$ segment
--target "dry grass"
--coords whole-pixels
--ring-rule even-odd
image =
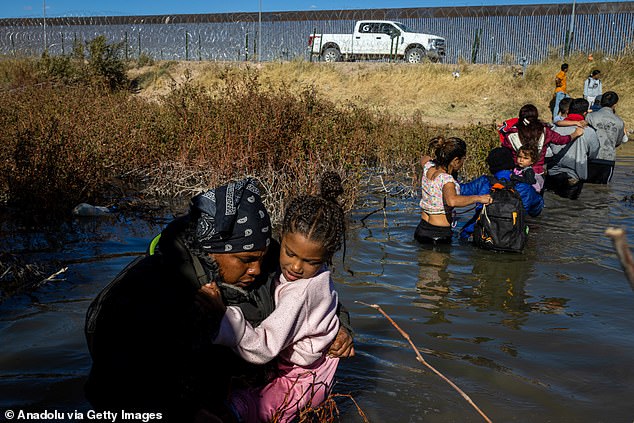
[[[243,72],[246,68],[258,73],[262,83],[286,87],[293,93],[312,86],[319,95],[339,105],[352,104],[370,110],[404,117],[414,117],[434,126],[463,126],[469,124],[498,122],[515,115],[523,104],[534,103],[544,117],[549,116],[548,105],[554,89],[554,77],[562,63],[558,59],[546,62],[529,65],[525,76],[519,75],[520,67],[507,65],[478,65],[463,63],[455,65],[426,63],[421,65],[363,62],[326,64],[299,61],[279,63],[248,64],[236,63],[179,62],[171,65],[168,73],[175,79],[181,78],[187,68],[196,82],[213,91],[221,87],[229,74]],[[630,55],[615,58],[596,55],[591,63],[584,54],[569,57],[568,85],[571,96],[582,96],[584,80],[593,69],[601,69],[604,89],[616,91],[622,99],[617,110],[626,122],[634,122],[634,87],[631,82],[634,78],[634,56]],[[142,89],[141,95],[150,98],[168,89],[171,78],[167,76]],[[454,78],[451,73],[459,70],[460,78]],[[145,72],[153,72],[149,67]]]
[[[267,80],[265,69],[282,65],[199,64],[192,70],[184,63],[161,63],[149,73],[137,68],[137,85],[143,95],[133,95],[126,91],[113,92],[103,85],[82,85],[75,79],[47,80],[48,74],[35,65],[33,82],[23,75],[24,66],[0,62],[0,71],[5,66],[7,92],[0,99],[0,190],[6,202],[20,210],[64,215],[79,202],[110,204],[134,191],[153,197],[190,196],[204,188],[248,175],[259,177],[266,189],[268,205],[275,221],[283,209],[286,199],[294,193],[313,189],[324,170],[336,170],[346,182],[346,206],[351,207],[366,169],[415,173],[418,160],[429,139],[439,134],[460,136],[469,141],[471,161],[467,173],[471,176],[477,174],[488,149],[497,141],[493,126],[447,129],[430,127],[417,117],[383,113],[376,108],[360,106],[352,102],[336,103],[308,85],[289,86]],[[327,68],[305,64],[288,64],[318,70]],[[156,88],[143,90],[140,80]],[[14,89],[16,80],[22,85]]]
[[[499,142],[493,123],[515,115],[523,104],[532,102],[548,117],[547,104],[552,94],[552,79],[561,63],[553,61],[531,66],[523,77],[511,66],[374,63],[367,62],[326,64],[305,62],[261,63],[159,62],[127,69],[134,93],[105,89],[104,84],[82,85],[91,79],[72,78],[73,60],[0,60],[0,126],[0,199],[21,209],[39,205],[41,210],[70,209],[79,202],[108,201],[125,196],[132,189],[153,196],[186,196],[234,177],[258,176],[269,193],[274,220],[290,193],[313,189],[322,171],[333,169],[339,172],[348,184],[347,206],[351,208],[363,174],[367,169],[410,175],[415,182],[419,156],[425,151],[429,139],[438,135],[463,137],[467,142],[470,158],[464,170],[466,178],[482,174],[487,151]],[[605,90],[614,89],[622,96],[617,112],[630,124],[634,116],[631,81],[634,76],[634,54],[616,58],[597,57],[590,64],[585,56],[571,57],[569,83],[571,94],[580,95],[584,77],[594,68],[602,69]],[[452,70],[460,71],[460,78],[452,77]],[[51,72],[65,78],[50,79]]]

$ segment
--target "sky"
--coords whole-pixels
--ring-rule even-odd
[[[235,0],[231,1],[209,0],[56,0],[0,0],[0,18],[25,18],[42,17],[46,8],[46,17],[101,16],[134,15],[158,15],[247,12],[258,12],[261,6],[262,12],[321,10],[389,8],[422,7],[455,6],[505,5],[516,4],[558,4],[572,3],[572,0],[456,0],[449,1],[445,0],[338,0]],[[581,0],[576,3],[590,3],[593,1]]]

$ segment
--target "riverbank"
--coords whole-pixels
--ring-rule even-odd
[[[313,190],[323,170],[337,170],[345,179],[348,209],[355,203],[360,182],[367,171],[406,173],[416,185],[419,156],[426,151],[429,139],[438,135],[463,137],[469,145],[469,159],[463,171],[468,178],[485,172],[484,159],[490,148],[498,144],[495,123],[516,115],[520,106],[529,102],[537,105],[545,119],[549,118],[547,103],[552,95],[552,79],[559,65],[558,59],[528,67],[525,75],[515,65],[421,64],[361,62],[349,63],[272,62],[268,63],[170,62],[114,64],[100,67],[102,61],[69,57],[0,61],[0,88],[5,90],[0,102],[0,200],[25,214],[67,215],[79,203],[121,206],[121,199],[132,196],[145,203],[157,198],[186,198],[210,186],[247,175],[257,176],[265,187],[265,195],[275,220],[279,219],[286,197],[299,190]],[[571,95],[580,95],[584,76],[596,67],[604,67],[604,89],[617,89],[622,98],[617,110],[627,123],[634,121],[634,90],[628,82],[634,79],[634,56],[588,59],[580,56],[570,58],[569,84]]]
[[[452,114],[451,126],[437,128],[423,121],[422,111],[402,109],[394,119],[369,85],[336,101],[328,96],[346,91],[331,81],[326,94],[319,88],[297,91],[263,83],[266,65],[254,72],[219,67],[220,75],[203,88],[197,69],[190,75],[170,70],[162,93],[162,76],[156,75],[154,88],[140,84],[136,94],[75,86],[30,85],[0,97],[0,187],[40,212],[48,213],[60,198],[71,206],[106,193],[103,199],[114,201],[133,194],[145,202],[154,197],[187,196],[190,190],[242,172],[260,175],[275,211],[281,208],[288,190],[307,190],[326,166],[338,166],[350,187],[364,185],[351,214],[345,256],[336,254],[333,272],[340,298],[354,318],[356,358],[341,361],[334,392],[352,395],[371,421],[415,421],[424,419],[428,423],[475,420],[478,416],[453,390],[417,363],[409,345],[376,311],[359,303],[380,304],[410,336],[427,360],[463,388],[494,421],[625,421],[634,415],[631,352],[634,347],[633,297],[604,229],[609,226],[633,227],[632,178],[634,174],[634,141],[620,148],[613,184],[586,186],[579,200],[572,201],[545,193],[546,208],[539,218],[530,221],[530,238],[525,254],[501,254],[477,249],[466,243],[432,247],[421,246],[411,236],[421,217],[417,201],[385,187],[383,178],[361,178],[361,168],[407,175],[402,183],[414,180],[418,155],[432,133],[459,134],[469,141],[469,164],[477,164],[488,143],[497,143],[492,125],[457,127],[457,122],[472,123],[464,107]],[[58,228],[1,219],[1,240],[15,256],[0,256],[0,273],[4,278],[33,263],[58,263],[50,268],[31,268],[34,288],[0,294],[0,334],[3,344],[0,408],[67,411],[91,409],[82,391],[91,363],[84,335],[85,312],[92,300],[132,259],[142,253],[171,216],[155,210],[152,215],[166,221],[131,218],[122,213],[103,218],[77,218]],[[335,81],[344,77],[339,72],[362,64],[311,65],[290,63],[283,76],[294,66],[309,66],[305,72],[333,72]],[[382,89],[383,74],[366,76],[389,101],[403,94],[398,83],[393,94]],[[342,422],[362,421],[348,400],[341,410]],[[426,92],[415,101],[447,104],[442,96]],[[53,281],[43,280],[64,266],[68,271]],[[439,126],[443,115],[429,110]],[[623,96],[625,113],[632,96]],[[471,215],[459,215],[461,225]],[[275,160],[279,168],[266,165]]]
[[[130,74],[132,90],[113,89],[112,81],[122,81],[121,74],[111,75],[110,68],[86,67],[83,61],[69,58],[26,62],[0,62],[5,75],[10,71],[17,76],[0,100],[0,125],[5,129],[0,135],[0,189],[7,204],[24,215],[41,214],[67,216],[78,203],[118,206],[125,197],[141,197],[144,202],[159,198],[188,198],[206,188],[249,175],[257,177],[265,189],[264,197],[274,221],[279,221],[286,199],[298,192],[315,190],[320,176],[326,170],[336,170],[344,178],[346,207],[351,208],[366,172],[408,172],[414,182],[420,155],[426,151],[429,139],[438,135],[459,136],[468,140],[473,158],[465,169],[468,176],[478,174],[487,150],[497,141],[493,124],[438,128],[412,116],[387,114],[368,106],[333,102],[309,86],[295,87],[272,83],[261,73],[265,67],[212,64],[215,79],[207,86],[185,66],[182,79],[166,70],[161,75],[171,82],[167,91],[144,96],[140,77]]]
[[[553,59],[546,62],[529,65],[525,75],[521,66],[516,65],[445,64],[428,63],[413,65],[402,63],[367,62],[335,63],[286,62],[262,63],[158,62],[149,66],[131,69],[128,74],[139,83],[139,96],[155,100],[166,94],[173,86],[187,79],[213,92],[224,84],[228,75],[250,71],[256,73],[260,82],[275,88],[286,87],[292,92],[299,92],[308,88],[313,89],[319,96],[339,105],[353,104],[380,113],[401,117],[413,117],[433,126],[463,126],[473,124],[499,122],[515,115],[524,103],[536,104],[544,120],[549,117],[548,104],[553,94],[554,78],[561,64],[560,59]],[[631,128],[634,123],[634,87],[631,83],[634,78],[634,56],[610,57],[595,56],[592,62],[584,55],[576,55],[569,58],[568,84],[570,96],[582,97],[584,81],[592,70],[600,68],[604,91],[614,90],[622,97],[617,111]]]

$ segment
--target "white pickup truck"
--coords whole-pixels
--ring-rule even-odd
[[[362,20],[356,22],[353,34],[310,34],[309,43],[311,55],[319,55],[325,62],[335,62],[344,59],[352,60],[359,58],[383,58],[387,57],[404,58],[407,63],[420,63],[426,57],[435,62],[441,61],[445,54],[445,39],[439,36],[415,32],[400,22],[379,20]]]

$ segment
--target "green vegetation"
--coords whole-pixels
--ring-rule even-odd
[[[102,85],[113,91],[127,89],[129,83],[126,72],[126,65],[122,58],[123,43],[109,44],[104,36],[99,36],[84,45],[79,42],[74,43],[72,55],[56,56],[50,56],[45,52],[41,60],[33,62],[39,71],[36,77],[45,82],[54,82],[69,85]]]

